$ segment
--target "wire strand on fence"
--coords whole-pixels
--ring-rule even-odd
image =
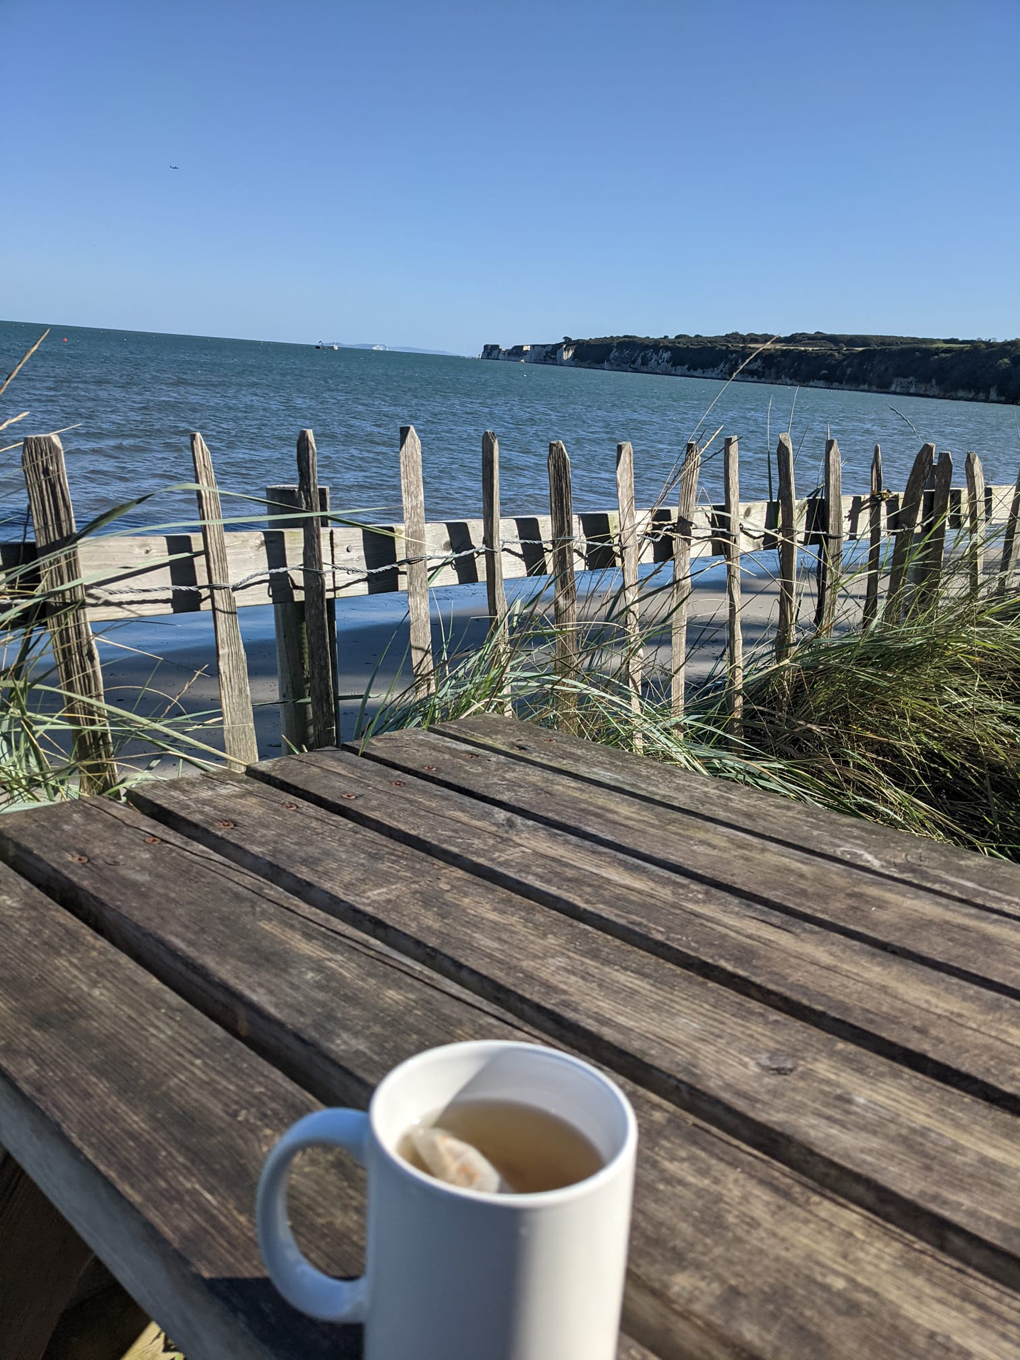
[[[320,574],[325,576],[348,575],[364,581],[373,576],[397,572],[409,565],[423,561],[441,567],[463,559],[484,557],[486,550],[483,546],[454,552],[409,556],[375,567],[347,567],[340,564],[324,565],[321,569],[305,567],[298,563],[259,570],[232,582],[174,583],[163,585],[120,587],[105,587],[87,583],[86,588],[92,595],[136,597],[146,593],[158,596],[176,593],[199,593],[215,590],[228,590],[236,592],[283,574]],[[616,551],[618,536],[594,537],[577,535],[566,539],[518,539],[500,540],[499,549],[525,561],[525,555],[514,550],[520,547],[540,547],[548,553],[557,543],[564,542],[587,550],[612,548]],[[758,542],[770,538],[778,542],[780,537],[772,530],[757,532],[754,527],[741,523],[740,532],[745,537]],[[660,533],[645,532],[638,536],[643,540],[652,543],[673,539],[675,531],[671,528]],[[720,536],[713,530],[691,532],[692,542],[712,542]],[[156,563],[149,569],[156,569],[162,564]]]
[[[236,593],[280,575],[310,574],[318,570],[296,563],[252,572],[236,581],[106,587],[96,583],[85,582],[85,588],[94,603],[119,598],[158,598],[169,595],[229,590]],[[439,569],[464,560],[484,557],[487,550],[482,545],[458,551],[408,556],[374,567],[324,564],[320,574],[327,577],[348,577],[348,586],[364,582],[374,577],[392,574],[422,561]],[[518,549],[539,547],[546,556],[561,541],[553,538],[515,538],[499,539],[499,550],[526,562],[528,556]],[[562,540],[586,552],[610,549],[619,556],[619,535],[591,536],[580,534]],[[776,548],[784,541],[778,528],[769,529],[741,520],[739,527],[741,538]],[[651,544],[674,541],[677,530],[675,522],[659,530],[645,529],[638,534],[640,542]],[[720,533],[716,528],[695,529],[688,533],[692,544],[720,542]],[[865,512],[872,503],[872,496],[861,496],[860,511]],[[796,542],[801,546],[810,533],[807,529],[799,529]],[[892,493],[884,491],[879,499],[888,500]],[[155,562],[149,569],[157,569],[167,563]]]

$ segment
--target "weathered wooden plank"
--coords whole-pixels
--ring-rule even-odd
[[[404,555],[407,560],[406,575],[410,632],[410,652],[416,692],[419,696],[431,693],[435,686],[432,650],[429,587],[430,576],[426,536],[425,505],[420,441],[413,426],[402,426],[400,432],[400,467],[404,522]]]
[[[740,577],[741,533],[739,493],[738,444],[736,437],[727,437],[724,443],[725,546],[728,618],[727,629],[728,663],[728,689],[729,729],[734,740],[740,741],[742,737],[743,699],[743,645],[741,619],[741,581]]]
[[[622,579],[620,602],[624,656],[624,671],[629,692],[631,712],[639,716],[642,709],[642,673],[643,667],[638,570],[638,547],[634,492],[633,448],[629,441],[617,445],[616,478],[619,513],[619,549]],[[635,750],[641,749],[640,732],[635,731]]]
[[[691,517],[691,558],[695,559],[712,555],[715,550],[715,546],[712,530],[716,508],[708,504],[700,506],[696,506]]]
[[[886,623],[896,623],[900,621],[907,570],[914,550],[914,533],[922,505],[923,494],[933,467],[935,444],[925,443],[914,460],[897,514],[895,538],[885,607],[883,617]]]
[[[233,767],[239,768],[258,760],[258,753],[246,657],[240,631],[234,594],[229,587],[229,573],[220,499],[211,454],[201,434],[195,431],[191,436],[191,447],[197,490],[198,510],[209,578],[211,583],[214,632],[225,754]]]
[[[981,461],[977,454],[972,451],[966,454],[965,469],[967,492],[967,506],[966,527],[969,540],[967,551],[968,575],[971,590],[976,593],[982,586],[984,574],[985,540],[986,533],[985,482]]]
[[[311,806],[286,809],[287,797],[244,778],[152,781],[142,794],[145,810],[290,892],[381,939],[590,1056],[832,1190],[1002,1282],[1020,1286],[1020,1233],[1009,1197],[1020,1169],[1016,1118],[815,1029],[585,925]]]
[[[312,429],[300,431],[297,446],[298,485],[301,507],[304,512],[302,566],[303,570],[311,724],[311,744],[318,746],[332,745],[337,739],[336,710],[335,639],[331,642],[329,634],[330,624],[326,604],[326,591],[319,506],[320,499],[317,469],[317,452]]]
[[[933,609],[937,604],[939,595],[947,525],[948,525],[953,462],[950,451],[944,449],[940,455],[935,469],[931,512],[932,522],[920,553],[919,574],[914,605],[918,610]]]
[[[563,913],[832,1033],[1020,1113],[1020,1001],[1010,1000],[759,905],[751,907],[736,894],[658,868],[522,818],[512,818],[470,796],[417,777],[413,760],[403,766],[397,782],[390,767],[336,750],[265,762],[248,772],[264,782]],[[453,785],[457,777],[456,750],[449,758],[433,745],[426,758],[432,777]]]
[[[577,597],[574,567],[574,527],[569,456],[562,441],[552,441],[549,446],[548,460],[554,600],[555,637],[554,646],[556,671],[561,681],[569,682],[559,687],[557,698],[558,723],[562,730],[574,731],[577,723],[577,694],[569,687],[577,673]]]
[[[779,439],[777,450],[777,467],[779,500],[780,580],[775,652],[777,662],[783,661],[789,653],[794,633],[797,574],[797,533],[793,446],[789,435],[783,432]]]
[[[78,542],[82,586],[85,594],[87,616],[91,623],[131,617],[210,609],[205,557],[200,534],[183,533],[152,536],[90,535]],[[249,561],[256,535],[229,534],[228,553],[234,551],[236,541],[245,540],[245,556]],[[1,545],[0,554],[13,565],[22,545]],[[25,544],[27,553],[34,558],[35,544]]]
[[[868,626],[877,618],[881,562],[881,548],[883,529],[883,485],[881,445],[875,444],[871,468],[871,489],[868,504],[869,546],[865,601],[863,608],[863,625]]]
[[[841,483],[841,461],[837,440],[827,437],[825,449],[824,476],[824,509],[825,521],[818,565],[818,591],[815,624],[822,636],[830,634],[835,622],[839,580],[842,567],[843,518],[842,510],[843,502]]]
[[[326,1103],[365,1107],[374,1087],[392,1067],[417,1052],[437,1044],[483,1038],[530,1040],[534,1035],[453,986],[443,987],[428,971],[214,855],[195,856],[195,846],[131,809],[121,806],[81,802],[69,819],[54,819],[21,847],[35,877],[147,970]],[[49,861],[54,834],[89,846],[90,853],[67,861],[61,850]],[[654,1360],[651,1352],[622,1336],[617,1360]],[[99,881],[79,866],[104,862],[113,870]]]
[[[210,608],[200,536],[183,534],[163,537],[122,537],[110,535],[84,540],[81,547],[90,620],[107,620],[132,615],[146,616]],[[321,531],[321,550],[324,563],[330,562],[331,547],[337,555],[325,580],[327,598],[392,592],[405,589],[405,573],[395,567],[395,542],[402,533],[401,524],[358,527],[336,524]],[[303,568],[304,530],[300,527],[281,530],[272,527],[264,531],[236,531],[225,534],[231,582],[243,582],[235,592],[239,607],[272,604],[279,595],[271,569],[287,566],[294,601],[304,598]],[[450,552],[450,523],[426,526],[430,552]],[[481,521],[455,521],[452,527],[481,542]],[[460,581],[454,566],[439,569],[436,584],[456,584]],[[505,522],[508,538],[515,533],[513,520]],[[130,587],[123,597],[112,592]],[[515,574],[524,575],[523,565]]]
[[[103,535],[84,539],[80,544],[89,620],[96,621],[209,609],[207,582],[200,535],[132,536]],[[406,590],[406,570],[395,566],[397,545],[403,538],[402,523],[359,527],[336,523],[321,532],[323,560],[329,563],[331,544],[336,557],[325,583],[328,596],[344,597]],[[294,600],[303,600],[302,559],[304,536],[302,528],[282,530],[226,532],[231,582],[245,582],[234,592],[239,606],[273,604],[275,591],[269,569],[289,565]],[[525,549],[515,548],[515,540],[550,537],[550,517],[503,518],[500,531],[507,546],[502,553],[505,579],[527,576],[529,561],[543,563],[542,547],[528,543]],[[479,519],[426,524],[426,544],[429,557],[453,555],[452,534],[459,544],[483,547],[483,521]],[[433,585],[457,585],[465,580],[465,562],[435,563],[429,577]],[[5,569],[16,569],[22,559],[34,557],[34,544],[0,544]]]
[[[625,1319],[665,1360],[686,1357],[774,1360],[858,1360],[862,1353],[883,1360],[985,1360],[1020,1318],[1020,1305],[1000,1289],[849,1205],[823,1195],[808,1182],[628,1083],[642,1129]],[[410,960],[397,960],[382,946],[246,872],[126,809],[74,808],[71,842],[91,847],[90,864],[41,851],[56,873],[51,888],[77,901],[102,931],[116,935],[125,949],[167,973],[168,979],[256,1047],[273,1051],[324,1099],[362,1104],[373,1086],[398,1058],[456,1037],[528,1037],[526,1029]],[[648,1356],[643,1349],[621,1337],[620,1360]],[[189,887],[183,901],[173,894],[177,881]],[[252,939],[238,931],[238,921],[251,922]]]
[[[493,658],[495,667],[499,670],[505,669],[509,658],[509,629],[504,581],[503,554],[501,543],[501,523],[499,473],[499,444],[493,431],[485,431],[482,442],[482,480],[484,560],[487,604],[494,644]],[[503,707],[508,716],[513,712],[510,702],[506,697]]]
[[[930,533],[936,524],[935,503],[935,492],[938,463],[941,459],[941,453],[933,462],[924,493],[919,526],[919,531],[922,542],[927,542]],[[914,567],[914,581],[919,581],[923,570],[923,553]]]
[[[94,622],[210,609],[201,535],[183,533],[160,536],[99,535],[82,540],[79,546],[89,620]],[[327,595],[338,597],[402,591],[407,583],[403,569],[384,569],[394,558],[393,545],[402,525],[358,527],[338,525],[322,531],[323,559],[328,562],[332,540],[340,556],[326,582]],[[289,565],[294,600],[303,599],[302,563],[303,529],[270,530],[226,532],[231,582],[245,582],[235,591],[238,607],[271,604],[277,594],[269,568]],[[429,554],[452,554],[451,529],[463,540],[482,545],[482,520],[459,520],[425,526]],[[8,576],[24,561],[34,560],[34,544],[0,544],[0,553]],[[456,563],[438,567],[432,583],[454,585],[463,582]],[[505,578],[526,575],[526,565],[507,548],[503,555]],[[511,540],[517,536],[517,520],[503,520],[503,538]],[[364,580],[366,568],[375,574]]]
[[[74,731],[74,755],[78,766],[81,792],[86,794],[106,791],[117,783],[118,777],[108,719],[105,711],[102,672],[93,636],[83,607],[82,570],[75,539],[76,530],[61,441],[56,435],[28,436],[23,443],[22,464],[40,560],[41,588],[51,599],[47,623],[64,701],[64,711]]]
[[[108,534],[90,536],[79,543],[89,620],[94,622],[210,609],[209,595],[200,535],[184,533],[137,537]],[[354,526],[336,523],[322,531],[323,559],[332,567],[325,583],[328,598],[406,590],[406,570],[396,566],[394,548],[404,532],[401,525]],[[291,565],[294,600],[303,598],[302,566],[303,530],[285,530],[281,544],[279,529],[226,532],[230,581],[241,583],[235,591],[238,608],[275,602],[269,567]],[[513,544],[515,539],[550,539],[550,516],[522,517],[501,520],[503,577],[507,579],[549,573],[548,555],[538,543]],[[484,525],[480,519],[425,524],[426,544],[430,559],[469,549],[484,557]],[[778,524],[779,503],[745,502],[742,506],[742,551],[757,550]],[[709,556],[723,546],[710,528],[725,512],[723,506],[700,506],[693,513],[691,559]],[[639,538],[639,561],[643,564],[668,560],[670,553],[661,536],[675,525],[675,514],[666,507],[658,508],[653,533]],[[454,585],[483,578],[472,557],[433,564],[429,577],[433,586]],[[0,590],[5,579],[13,585],[21,565],[34,561],[35,544],[0,543]],[[1014,486],[988,486],[989,519],[1000,523],[1008,519]],[[860,538],[862,496],[842,497],[846,539]],[[807,500],[796,501],[798,543],[803,541]],[[577,565],[598,552],[599,543],[576,546]],[[650,511],[638,509],[638,526],[650,525]],[[889,492],[890,510],[899,498]],[[613,512],[591,515],[597,522]]]
[[[743,898],[883,948],[1005,995],[1020,996],[1020,921],[941,899],[925,890],[839,865],[716,822],[660,806],[651,817],[648,803],[616,789],[610,797],[600,787],[490,751],[447,752],[441,743],[449,740],[441,726],[436,733],[416,733],[413,745],[398,731],[372,740],[371,757],[406,764],[412,751],[420,769],[425,761],[458,765],[458,786],[504,809],[624,852],[647,863],[739,893]]]
[[[483,546],[485,550],[485,571],[488,611],[494,627],[498,627],[500,619],[505,621],[507,604],[503,583],[503,568],[501,546],[501,528],[498,439],[493,431],[485,431],[482,442]]]
[[[996,589],[999,595],[1005,595],[1012,583],[1020,550],[1020,471],[1017,478],[1013,491],[1003,539],[1003,546],[999,572],[999,577]]]
[[[723,826],[732,826],[777,844],[901,882],[1008,917],[1020,919],[1020,865],[985,857],[848,816],[660,763],[636,758],[626,752],[530,725],[477,715],[434,729],[462,742],[469,742],[615,791],[619,789],[652,805],[679,810]]]
[[[359,1329],[328,1327],[296,1314],[274,1293],[259,1259],[253,1219],[255,1187],[262,1160],[276,1138],[316,1102],[47,898],[3,868],[0,872],[0,910],[5,946],[0,953],[0,1138],[40,1189],[129,1292],[194,1360],[329,1360],[360,1355]],[[297,1232],[318,1263],[350,1274],[360,1270],[362,1206],[359,1176],[347,1163],[297,1167],[289,1201]]]
[[[687,627],[692,586],[690,569],[695,510],[701,456],[700,445],[695,441],[688,441],[681,473],[678,507],[673,542],[673,561],[670,603],[671,621],[671,710],[674,717],[682,717],[685,703],[687,636]]]
[[[80,1276],[93,1258],[93,1253],[14,1160],[0,1149],[0,1355],[16,1360],[42,1360],[61,1313],[72,1298]]]
[[[306,613],[302,589],[297,593],[294,578],[288,573],[275,571],[268,581],[273,602],[281,733],[284,749],[300,749],[308,746],[312,738]],[[270,523],[277,518],[290,523],[301,522],[293,516],[301,511],[301,491],[297,485],[285,484],[266,487],[267,517]],[[326,605],[327,636],[334,652],[332,672],[336,677],[336,600],[331,577],[326,582]],[[286,566],[285,543],[282,532],[276,541],[270,529],[266,534],[267,554],[274,565]],[[319,486],[319,510],[328,514],[330,507],[330,488]],[[323,544],[329,530],[321,534]]]

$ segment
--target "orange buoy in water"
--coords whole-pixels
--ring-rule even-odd
[[[67,343],[67,337],[64,337],[63,340],[64,343]]]

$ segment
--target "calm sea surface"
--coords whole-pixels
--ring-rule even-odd
[[[882,444],[887,485],[900,486],[923,438],[954,451],[962,484],[962,457],[969,448],[980,452],[989,482],[1013,481],[1020,455],[1016,407],[733,383],[705,415],[724,385],[720,382],[522,365],[463,358],[352,350],[316,351],[313,346],[53,326],[51,334],[2,398],[0,419],[27,408],[32,413],[3,439],[77,425],[63,436],[78,524],[112,505],[193,477],[188,437],[195,428],[205,434],[222,489],[262,496],[267,483],[295,481],[295,441],[301,427],[315,429],[321,481],[332,488],[333,508],[392,518],[399,507],[398,426],[413,422],[422,440],[428,515],[436,519],[480,514],[480,443],[483,430],[493,428],[500,438],[503,513],[535,513],[547,507],[545,464],[549,439],[562,438],[571,454],[576,509],[607,508],[615,501],[615,443],[628,438],[634,445],[638,504],[654,499],[690,435],[720,426],[741,438],[741,494],[759,497],[767,492],[766,449],[789,424],[797,452],[798,489],[805,495],[816,486],[827,427],[838,438],[844,463],[844,491],[867,490],[873,445]],[[194,516],[192,495],[163,495],[123,518],[125,528]],[[44,327],[40,324],[0,322],[0,372],[7,373]],[[19,514],[24,501],[16,448],[0,462],[4,519]],[[720,492],[720,458],[709,459],[702,475],[710,493]],[[245,514],[245,502],[226,503],[224,515]]]

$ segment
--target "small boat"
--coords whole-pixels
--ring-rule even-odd
[[[317,350],[326,350],[339,351],[339,344],[327,344],[320,342],[313,347]]]

